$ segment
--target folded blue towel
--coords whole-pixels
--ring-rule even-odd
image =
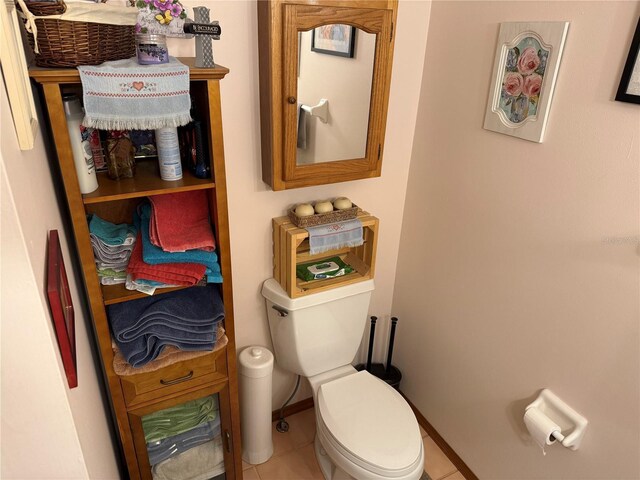
[[[149,462],[152,466],[162,461],[184,452],[189,449],[211,440],[221,434],[220,423],[220,416],[218,415],[213,421],[202,424],[186,432],[173,436],[171,436],[159,441],[147,444]]]
[[[224,307],[218,289],[212,286],[184,289],[108,306],[107,310],[114,339],[122,354],[133,367],[139,367],[155,359],[166,345],[173,345],[183,350],[212,350],[215,344],[217,328],[224,317]]]
[[[134,222],[140,227],[142,239],[143,258],[144,262],[151,265],[171,263],[196,263],[205,265],[207,269],[205,273],[210,283],[221,283],[222,279],[220,267],[217,255],[215,251],[207,251],[196,249],[183,252],[166,252],[151,243],[149,233],[149,227],[151,208],[149,204],[145,204],[139,207],[139,215],[134,214]]]
[[[95,214],[93,214],[89,222],[89,231],[105,243],[109,245],[122,245],[130,232],[135,239],[137,232],[133,225],[123,224],[113,224],[102,219]]]

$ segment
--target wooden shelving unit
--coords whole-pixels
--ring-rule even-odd
[[[343,248],[313,255],[309,254],[309,234],[304,228],[300,228],[293,224],[288,217],[282,217],[274,218],[272,222],[273,232],[274,258],[274,277],[291,298],[295,298],[322,291],[373,278],[375,273],[375,263],[379,220],[366,212],[360,211],[357,217],[362,222],[364,242],[362,246]],[[346,263],[353,267],[355,271],[346,275],[330,279],[304,281],[296,277],[296,265],[338,256]]]
[[[198,179],[185,172],[182,181],[166,182],[160,179],[155,162],[139,162],[135,178],[113,181],[104,174],[99,175],[99,189],[89,195],[82,195],[79,189],[61,96],[68,92],[82,92],[78,69],[54,69],[34,68],[30,70],[31,77],[40,84],[48,115],[72,223],[74,239],[81,264],[86,296],[89,304],[97,347],[124,460],[131,479],[152,479],[142,425],[143,416],[192,400],[213,396],[218,400],[224,455],[224,478],[229,479],[242,479],[242,472],[232,284],[232,278],[222,121],[219,83],[229,71],[220,65],[210,69],[195,69],[193,59],[179,59],[190,67],[190,92],[198,106],[211,157],[212,179]],[[142,298],[143,293],[127,291],[122,285],[100,286],[88,229],[87,214],[94,213],[113,223],[131,223],[134,211],[145,196],[188,191],[206,189],[223,280],[219,290],[225,307],[224,329],[229,341],[225,347],[194,359],[177,362],[155,371],[120,377],[114,372],[114,354],[106,306]],[[162,289],[155,294],[163,294],[171,289]]]

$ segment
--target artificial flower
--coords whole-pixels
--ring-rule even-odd
[[[153,3],[155,7],[162,11],[164,11],[168,9],[171,4],[171,0],[153,0]]]
[[[168,25],[173,19],[173,18],[170,11],[168,10],[167,9],[164,13],[164,15],[160,14],[156,15],[155,17],[158,22],[163,25]]]
[[[179,17],[183,10],[183,8],[180,4],[180,3],[177,2],[172,5],[171,6],[169,9],[171,13],[174,17]]]

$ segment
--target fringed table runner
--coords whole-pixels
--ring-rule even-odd
[[[190,122],[189,68],[171,56],[169,63],[157,65],[138,65],[136,58],[106,62],[97,66],[78,66],[83,87],[85,115],[83,125],[87,127],[108,130],[130,130],[135,129],[148,130],[166,127],[176,127],[185,125]]]

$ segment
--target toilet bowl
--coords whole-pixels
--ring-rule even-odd
[[[266,299],[269,322],[276,360],[282,368],[307,377],[313,391],[316,419],[315,453],[324,477],[328,480],[419,480],[424,470],[424,453],[422,439],[415,416],[408,404],[399,393],[383,381],[365,371],[358,372],[351,366],[364,331],[373,282],[370,280],[291,300],[275,280],[269,279],[263,284],[262,293]]]
[[[319,385],[314,396],[316,415],[316,454],[325,478],[333,480],[339,478],[355,478],[361,480],[404,479],[408,480],[419,479],[424,469],[424,453],[421,435],[413,412],[401,395],[386,383],[365,371],[357,372],[354,368],[352,373]],[[311,378],[310,383],[315,386]]]

